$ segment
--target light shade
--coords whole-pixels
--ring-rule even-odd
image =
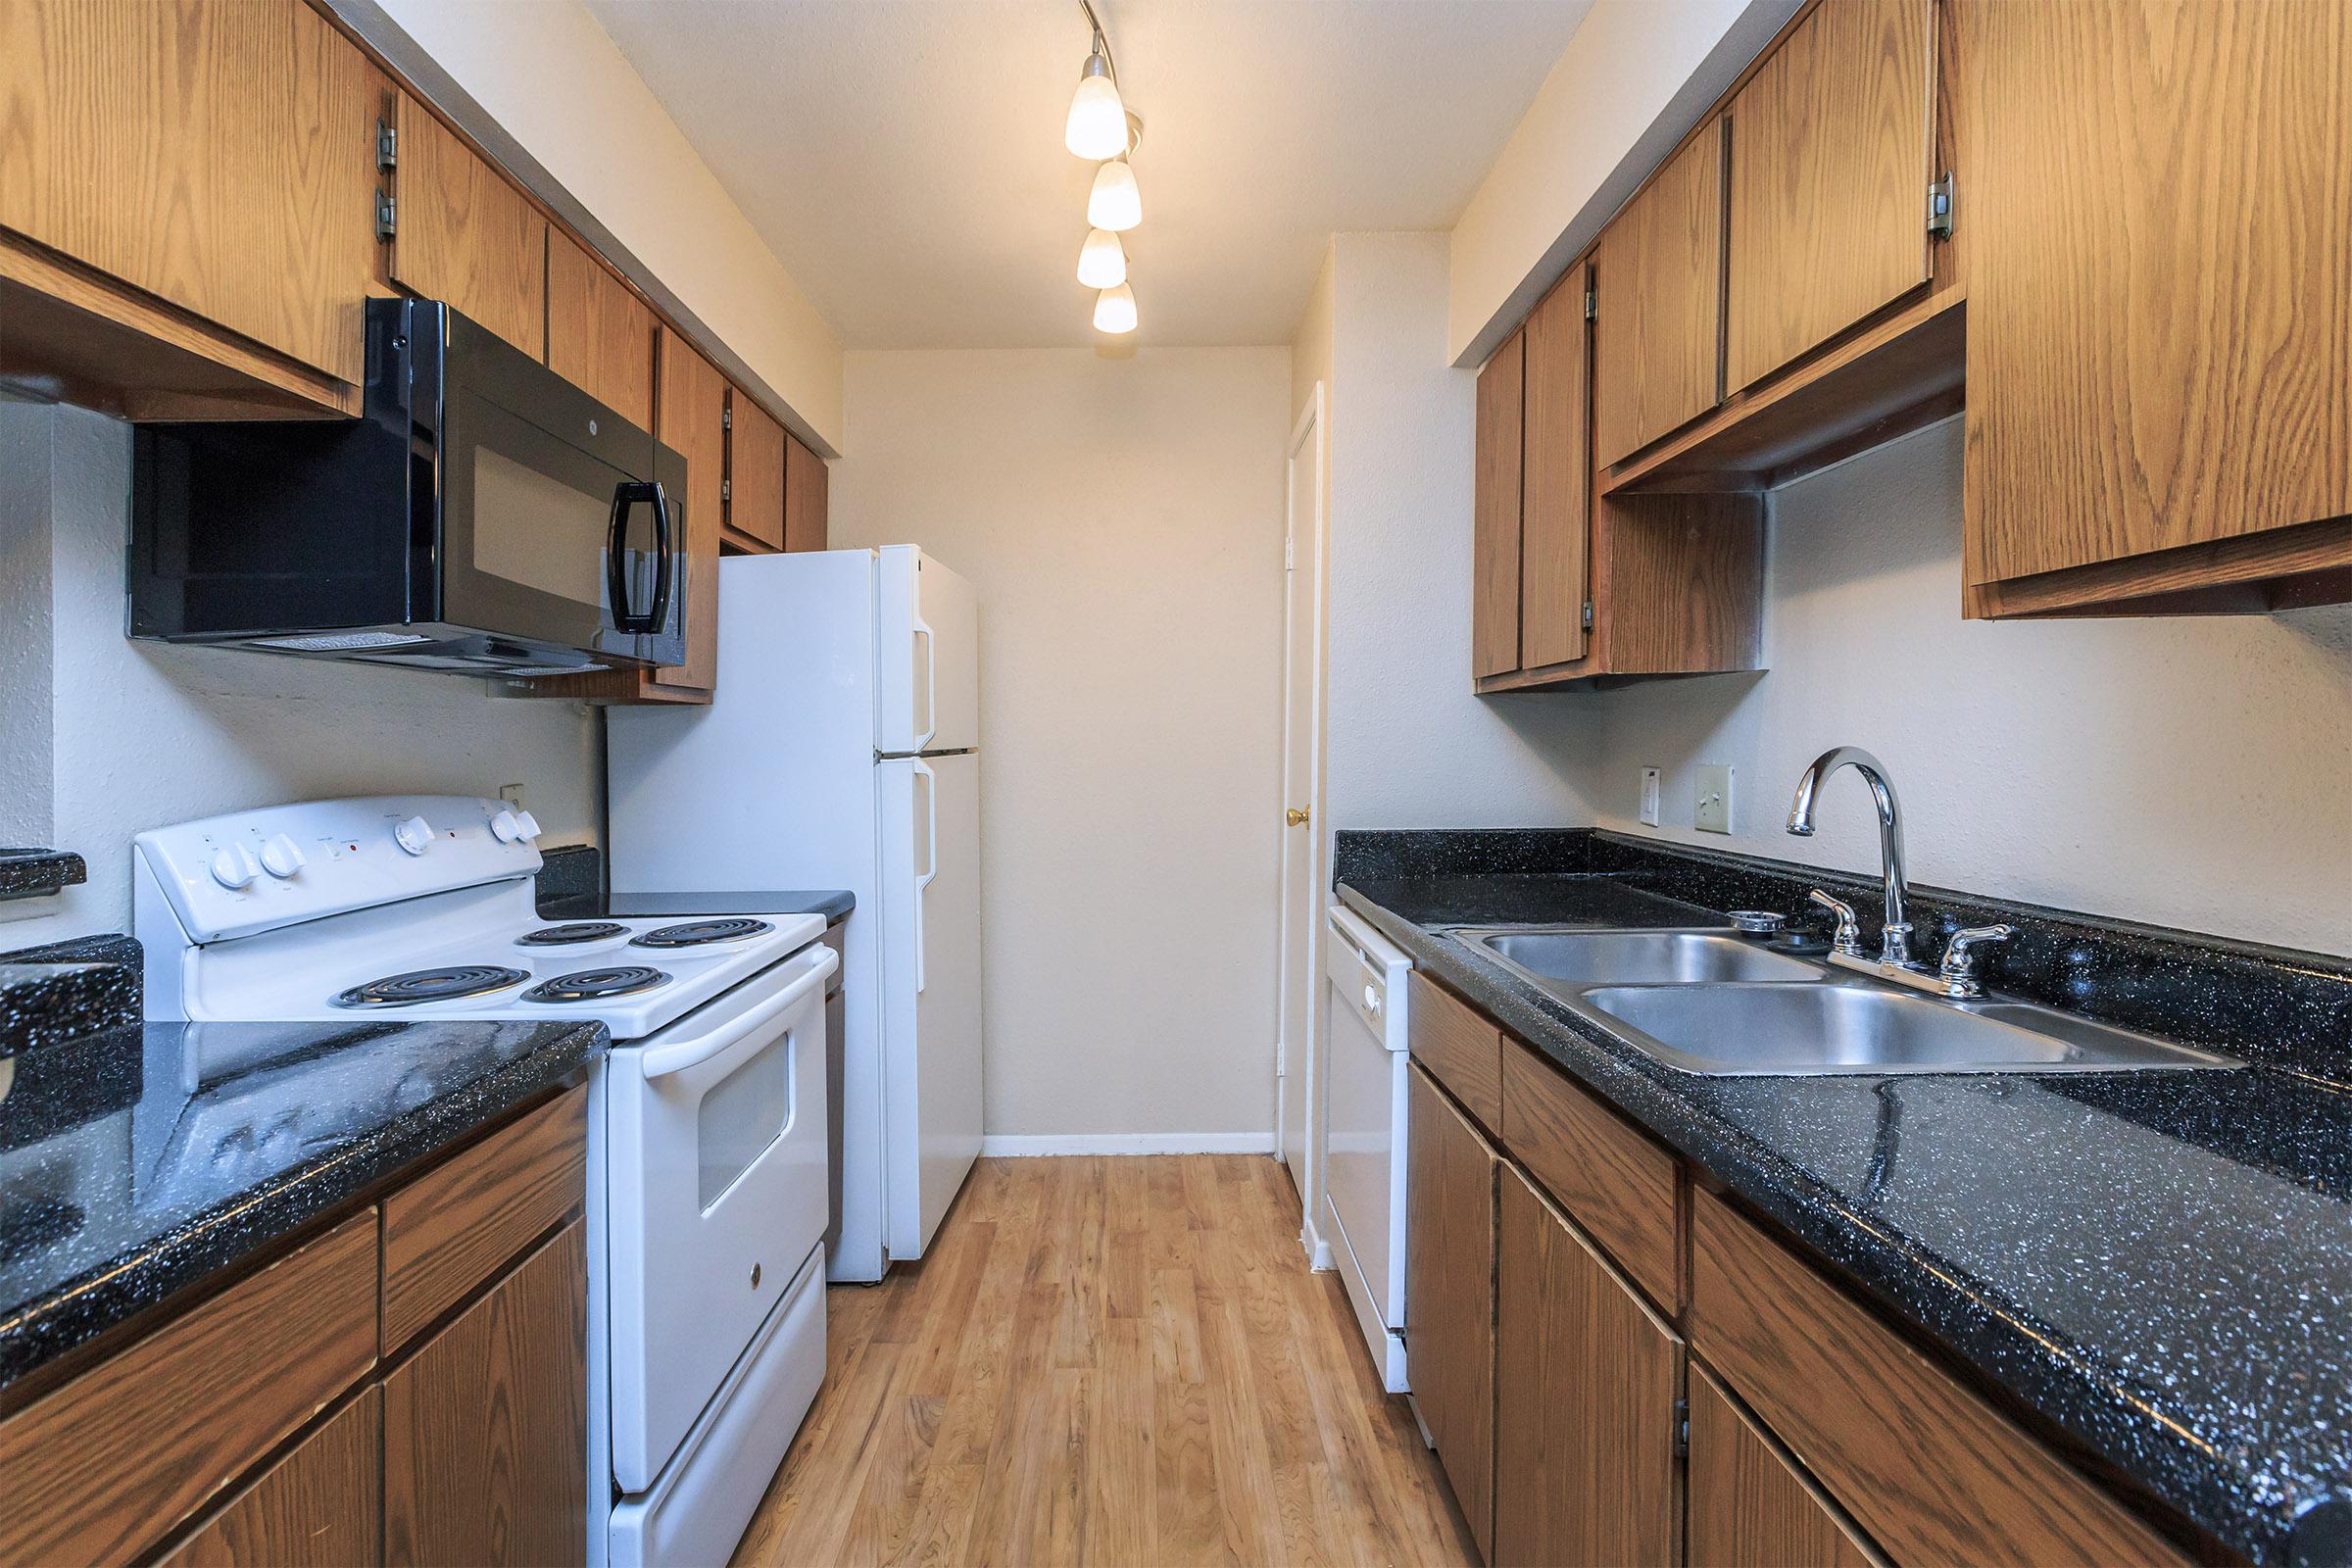
[[[1089,223],[1097,228],[1113,232],[1121,232],[1137,227],[1142,218],[1140,190],[1131,167],[1123,157],[1102,164],[1097,172],[1090,193],[1087,212]]]
[[[1126,282],[1127,267],[1123,246],[1115,233],[1100,228],[1091,230],[1084,243],[1077,267],[1077,277],[1082,284],[1100,289],[1115,287]]]
[[[1102,53],[1090,54],[1070,107],[1065,126],[1065,144],[1070,152],[1086,159],[1101,160],[1118,156],[1127,150],[1129,135],[1125,110]]]
[[[1122,283],[1116,286],[1103,289],[1098,297],[1093,319],[1096,328],[1106,333],[1122,334],[1135,330],[1138,319],[1137,306],[1131,287]]]

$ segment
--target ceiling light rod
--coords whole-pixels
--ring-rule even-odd
[[[1102,57],[1110,80],[1115,87],[1118,82],[1115,62],[1105,33],[1094,10],[1090,0],[1078,0],[1089,24],[1092,35],[1092,52]]]

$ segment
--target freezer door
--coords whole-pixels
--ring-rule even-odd
[[[877,551],[875,589],[877,670],[876,751],[888,756],[966,750],[978,747],[978,608],[973,585],[911,546],[889,546]]]
[[[882,825],[882,931],[884,1101],[887,1142],[885,1242],[893,1260],[921,1255],[980,1151],[982,1116],[981,919],[979,889],[979,756],[967,755],[885,760],[876,768]]]

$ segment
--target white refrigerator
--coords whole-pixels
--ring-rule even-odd
[[[716,698],[708,708],[614,708],[609,716],[610,878],[614,893],[850,889],[858,902],[846,928],[837,1137],[841,1142],[841,1222],[827,1260],[834,1281],[878,1280],[891,1260],[921,1255],[979,1152],[982,1126],[981,929],[979,875],[978,605],[972,585],[909,546],[724,559],[721,568]]]

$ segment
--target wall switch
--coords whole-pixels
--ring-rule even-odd
[[[501,787],[499,793],[500,798],[510,808],[518,812],[524,809],[524,786],[520,783],[511,783]]]
[[[1661,820],[1660,799],[1661,787],[1661,770],[1653,765],[1641,768],[1640,820],[1644,825],[1657,826]]]
[[[1728,764],[1700,764],[1696,770],[1696,798],[1693,826],[1698,830],[1728,834],[1731,830],[1733,779],[1733,767]]]

